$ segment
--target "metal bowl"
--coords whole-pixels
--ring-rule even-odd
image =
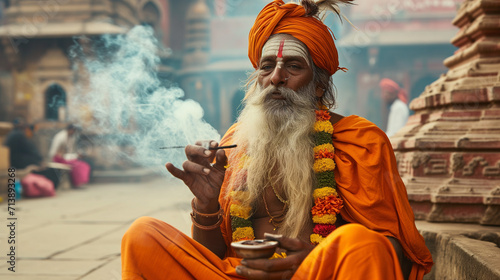
[[[276,249],[278,245],[278,242],[269,240],[261,239],[256,239],[254,240],[245,240],[236,242],[232,242],[231,245],[234,249],[238,256],[242,258],[252,259],[261,258],[270,258],[274,254]]]

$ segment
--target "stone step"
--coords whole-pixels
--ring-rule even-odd
[[[431,252],[434,262],[433,270],[423,278],[426,280],[451,279],[456,280],[468,280],[472,279],[485,280],[500,280],[500,227],[496,226],[483,226],[475,224],[441,223],[431,223],[424,221],[416,221],[417,227],[423,236],[427,246]]]

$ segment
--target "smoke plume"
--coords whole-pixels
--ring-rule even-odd
[[[97,39],[79,38],[71,52],[74,63],[77,85],[70,104],[70,118],[87,132],[95,133],[94,144],[105,148],[116,160],[126,158],[142,166],[152,167],[165,172],[164,164],[171,161],[178,166],[185,160],[184,149],[159,149],[164,146],[182,146],[195,143],[195,141],[213,139],[219,141],[220,136],[214,128],[203,120],[203,111],[201,106],[193,100],[183,100],[184,93],[181,89],[158,77],[157,68],[160,62],[158,43],[151,28],[138,25],[125,34],[119,35],[106,35]]]

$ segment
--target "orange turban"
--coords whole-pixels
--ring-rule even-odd
[[[249,34],[249,41],[248,56],[254,68],[258,67],[262,52],[262,48],[271,35],[282,33],[292,35],[306,45],[315,65],[328,71],[331,76],[339,69],[338,54],[333,38],[333,34],[330,29],[317,18],[310,16],[305,16],[306,11],[302,6],[292,3],[286,4],[281,0],[275,0],[264,7],[257,17],[255,22]]]

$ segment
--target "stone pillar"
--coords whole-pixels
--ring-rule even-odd
[[[396,154],[400,173],[407,186],[408,195],[417,219],[439,222],[465,222],[496,225],[500,225],[500,0],[465,0],[452,23],[461,29],[451,42],[460,49],[443,62],[449,70],[425,89],[423,93],[410,104],[410,108],[415,111],[404,128],[390,139]]]

